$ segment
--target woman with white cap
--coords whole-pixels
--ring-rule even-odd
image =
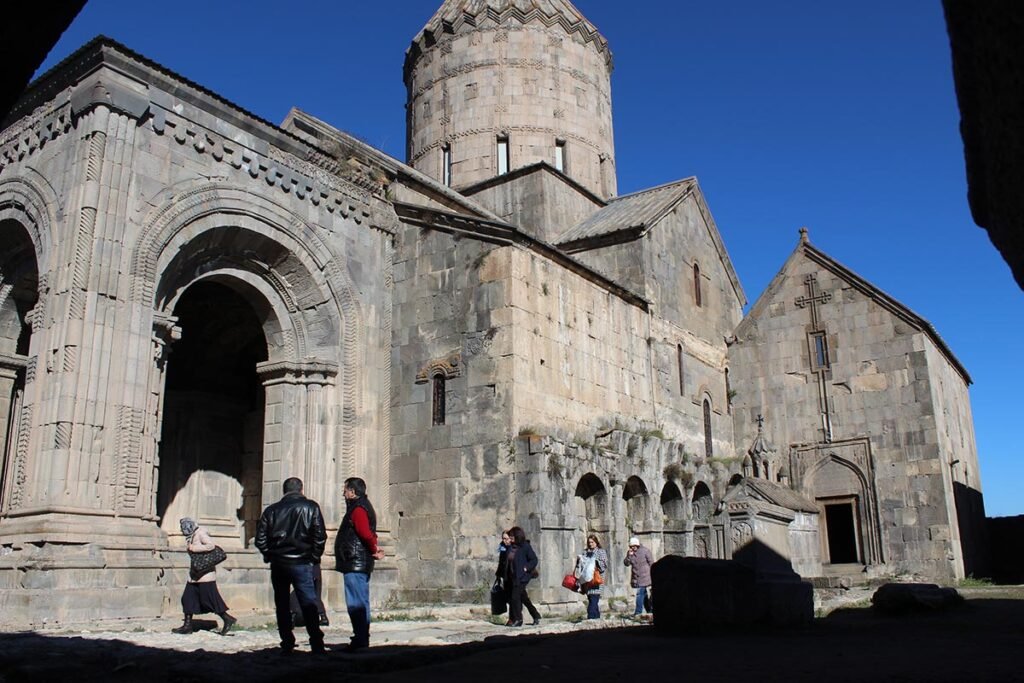
[[[629,538],[629,548],[623,564],[631,568],[631,577],[630,582],[632,587],[637,589],[634,616],[640,616],[645,609],[649,614],[651,611],[648,596],[648,591],[651,585],[651,567],[653,563],[653,558],[650,550],[640,544],[639,540],[636,536]]]

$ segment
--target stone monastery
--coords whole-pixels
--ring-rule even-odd
[[[190,515],[209,528],[230,556],[218,583],[235,608],[271,606],[268,572],[251,543],[262,508],[280,498],[283,479],[298,475],[324,510],[332,536],[342,515],[341,481],[359,475],[368,482],[387,556],[375,577],[373,600],[478,602],[493,579],[498,535],[513,524],[524,526],[542,562],[534,598],[549,604],[573,599],[559,584],[590,531],[599,534],[612,559],[606,596],[630,591],[620,556],[632,534],[655,552],[725,559],[757,540],[806,578],[917,576],[940,580],[964,577],[976,564],[983,511],[966,371],[929,323],[812,244],[805,230],[775,279],[743,316],[747,298],[695,177],[618,196],[610,86],[612,56],[605,38],[568,0],[445,0],[406,52],[407,154],[404,163],[299,110],[276,126],[118,43],[98,37],[30,85],[0,134],[0,614],[20,624],[176,613],[188,562],[176,521]],[[342,601],[334,572],[326,572],[331,607]]]

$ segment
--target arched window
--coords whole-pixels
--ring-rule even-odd
[[[711,420],[711,405],[709,400],[705,398],[703,402],[704,433],[705,447],[705,455],[707,459],[713,457],[712,433]]]
[[[677,344],[677,362],[679,385],[679,392],[681,396],[685,395],[684,386],[684,379],[683,348],[681,344]]]
[[[433,376],[433,389],[432,422],[433,425],[445,425],[446,381],[445,377],[442,373],[438,373]]]
[[[698,264],[694,262],[693,269],[694,293],[695,306],[702,307],[702,294],[700,268]]]

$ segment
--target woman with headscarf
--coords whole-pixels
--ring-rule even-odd
[[[222,619],[223,625],[218,633],[225,636],[238,620],[228,613],[228,608],[219,593],[216,583],[216,567],[201,576],[195,576],[190,568],[189,579],[181,598],[184,620],[181,626],[171,630],[175,633],[186,634],[194,632],[193,614],[215,613]],[[188,554],[213,551],[216,547],[208,532],[191,518],[183,518],[179,521],[182,534],[186,537]]]

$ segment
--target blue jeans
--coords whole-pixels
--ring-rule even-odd
[[[645,609],[649,612],[651,611],[647,603],[648,587],[638,587],[636,597],[635,610],[634,615],[640,615]]]
[[[271,582],[273,588],[278,628],[282,649],[291,651],[295,646],[295,638],[293,632],[293,622],[290,606],[290,589],[294,588],[304,619],[310,645],[314,651],[324,648],[324,636],[319,626],[318,610],[318,600],[314,586],[314,564],[293,564],[271,563]]]
[[[587,594],[588,601],[587,612],[587,619],[600,619],[600,613],[599,604],[601,596],[600,593]]]
[[[369,592],[369,574],[358,572],[344,573],[344,590],[347,609],[353,628],[352,644],[358,646],[367,646],[369,642],[370,613]]]

